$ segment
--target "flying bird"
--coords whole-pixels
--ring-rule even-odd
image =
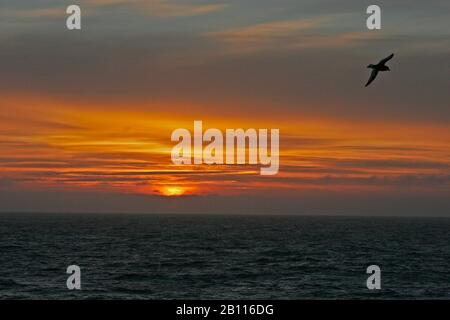
[[[394,54],[392,54],[387,57],[383,59],[375,65],[371,64],[367,66],[367,68],[371,68],[372,70],[370,77],[368,81],[365,86],[366,87],[372,82],[374,81],[378,74],[378,72],[383,71],[390,71],[390,68],[384,64],[388,63],[387,62],[393,58]]]

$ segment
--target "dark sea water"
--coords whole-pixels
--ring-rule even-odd
[[[43,215],[1,214],[0,219],[0,299],[7,299],[274,299],[413,298],[450,298],[450,219],[400,218],[375,218],[259,216],[107,215],[92,214],[74,215]],[[382,272],[382,291],[369,291],[366,286],[366,267],[372,264],[380,265]],[[73,264],[81,267],[82,291],[69,291],[66,286],[66,267]]]

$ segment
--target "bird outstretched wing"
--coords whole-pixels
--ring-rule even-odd
[[[394,54],[392,54],[387,57],[383,59],[379,62],[379,65],[383,65],[394,57]]]
[[[366,87],[375,79],[378,73],[378,71],[374,69],[372,71],[369,79],[365,86]]]

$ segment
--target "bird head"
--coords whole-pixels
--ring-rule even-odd
[[[372,64],[370,64],[366,67],[369,68],[373,68],[376,67]]]

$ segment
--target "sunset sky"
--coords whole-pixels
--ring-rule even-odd
[[[450,215],[450,2],[445,0],[427,1],[410,0],[376,1],[382,7],[382,30],[372,31],[366,29],[366,8],[374,1],[276,0],[225,0],[221,1],[167,0],[14,1],[2,0],[0,6],[0,212],[78,212],[215,213]],[[259,166],[217,165],[176,166],[171,163],[171,132],[179,127],[193,130],[193,120],[202,120],[204,128],[280,128],[280,173],[274,176],[259,176]],[[382,73],[371,86],[364,88],[370,73],[366,66],[391,54],[396,55],[389,63],[391,71]],[[82,8],[82,31],[66,30],[66,6],[77,3]]]

